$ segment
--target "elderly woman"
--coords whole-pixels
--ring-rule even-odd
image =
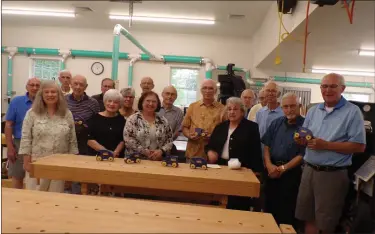
[[[230,158],[236,158],[241,162],[241,166],[252,170],[257,174],[263,171],[263,167],[260,136],[257,124],[244,118],[245,108],[241,99],[236,97],[232,97],[227,100],[226,105],[227,120],[216,126],[210,138],[208,144],[204,147],[210,163],[217,163],[220,165],[227,165]],[[228,199],[227,209],[249,210],[251,205],[251,198],[231,196]]]
[[[133,108],[133,105],[135,97],[135,92],[133,88],[123,88],[120,92],[123,97],[124,101],[122,108],[119,109],[120,114],[126,119],[131,115],[135,113],[136,112]]]
[[[46,156],[53,154],[77,154],[78,150],[73,117],[67,106],[64,96],[61,90],[54,81],[44,81],[40,89],[36,95],[35,99],[31,108],[27,113],[23,122],[22,135],[19,152],[24,157],[24,168],[26,172],[26,188],[36,190],[56,192],[64,192],[64,181],[51,180],[41,178],[38,185],[37,179],[29,177],[31,161]]]
[[[132,115],[128,118],[124,130],[124,137],[126,149],[126,154],[139,153],[143,156],[144,159],[155,160],[160,160],[171,150],[173,142],[173,133],[166,119],[156,114],[161,109],[161,103],[158,96],[155,92],[149,91],[144,93],[143,93],[138,103],[139,112]]]
[[[122,115],[118,113],[122,105],[123,101],[123,97],[118,90],[114,89],[110,89],[104,94],[103,101],[104,106],[105,110],[96,114],[89,120],[88,125],[88,137],[89,155],[96,155],[99,150],[108,150],[112,151],[115,157],[123,157],[124,153],[124,149],[123,132],[125,124],[125,120]]]

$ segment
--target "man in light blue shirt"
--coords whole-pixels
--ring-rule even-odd
[[[355,105],[349,102],[341,95],[345,89],[345,81],[342,75],[331,73],[324,77],[321,84],[321,92],[325,102],[312,107],[307,114],[303,127],[310,129],[313,134],[313,139],[307,142],[306,152],[304,158],[306,164],[304,168],[297,201],[296,218],[306,221],[305,230],[305,234],[321,232],[325,233],[333,233],[339,222],[350,182],[347,173],[347,167],[351,166],[352,153],[364,152],[366,142],[363,116],[359,108]]]
[[[263,136],[266,132],[272,121],[284,115],[282,110],[278,102],[278,97],[280,96],[280,92],[276,83],[272,81],[270,81],[265,85],[264,90],[267,101],[267,105],[259,110],[256,114],[255,122],[258,123],[259,127],[260,137],[264,137]]]
[[[26,113],[31,107],[34,99],[40,87],[41,81],[37,78],[32,78],[27,81],[26,87],[27,93],[24,95],[14,97],[11,101],[8,108],[5,119],[6,120],[5,129],[5,134],[7,146],[7,156],[9,168],[8,172],[8,176],[12,177],[12,184],[13,188],[23,189],[23,180],[25,176],[25,172],[23,168],[23,159],[21,155],[18,155],[18,151],[20,144],[22,130],[22,126]]]

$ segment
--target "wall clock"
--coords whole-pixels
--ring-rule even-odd
[[[102,63],[98,62],[94,62],[91,67],[91,71],[96,75],[99,75],[103,73],[104,71],[104,67]]]

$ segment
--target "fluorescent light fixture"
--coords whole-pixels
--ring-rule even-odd
[[[44,16],[63,17],[70,17],[72,18],[76,16],[75,12],[67,12],[49,11],[30,10],[12,9],[2,9],[2,14],[19,15],[38,16]]]
[[[136,21],[151,22],[156,22],[175,23],[194,24],[200,24],[211,25],[215,24],[215,20],[198,19],[178,18],[155,17],[139,16],[134,16],[133,15],[132,20]],[[129,20],[130,18],[129,16],[119,15],[109,15],[110,20],[111,19],[120,20]]]
[[[338,70],[320,69],[316,69],[314,68],[310,71],[313,73],[326,74],[333,73],[337,73],[343,75],[361,76],[366,76],[373,77],[375,76],[375,72],[365,71],[356,71]]]
[[[359,56],[375,56],[375,50],[359,50]]]

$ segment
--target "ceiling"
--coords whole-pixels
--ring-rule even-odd
[[[261,0],[263,1],[143,1],[140,3],[134,3],[134,15],[163,16],[168,16],[205,19],[213,17],[216,21],[215,25],[187,25],[162,23],[133,22],[132,31],[137,30],[184,33],[241,37],[251,37],[260,25],[267,11],[271,5],[272,1]],[[92,12],[78,12],[77,18],[65,18],[49,17],[35,16],[26,16],[2,15],[3,25],[32,26],[84,27],[87,28],[112,29],[117,22],[124,26],[128,26],[128,21],[112,20],[108,18],[108,13],[113,13],[127,15],[129,12],[129,4],[125,2],[93,1],[2,1],[2,8],[21,8],[63,10],[73,10],[77,7],[87,7],[93,10]],[[229,14],[245,15],[244,19],[229,19]]]
[[[334,6],[327,6],[316,9],[310,16],[308,26],[310,34],[308,37],[307,47],[306,68],[327,68],[344,70],[375,71],[375,62],[374,57],[366,57],[358,56],[358,49],[364,49],[375,50],[375,39],[374,35],[375,27],[374,23],[375,5],[375,1],[356,1],[354,13],[353,24],[350,24],[346,11],[339,3]],[[258,68],[267,70],[297,72],[302,72],[303,65],[303,38],[305,27],[305,22],[304,22],[296,28],[291,35],[295,40],[286,40],[280,44],[280,55],[282,59],[282,64],[275,66],[274,61],[277,54],[277,50],[275,50],[261,62]]]

